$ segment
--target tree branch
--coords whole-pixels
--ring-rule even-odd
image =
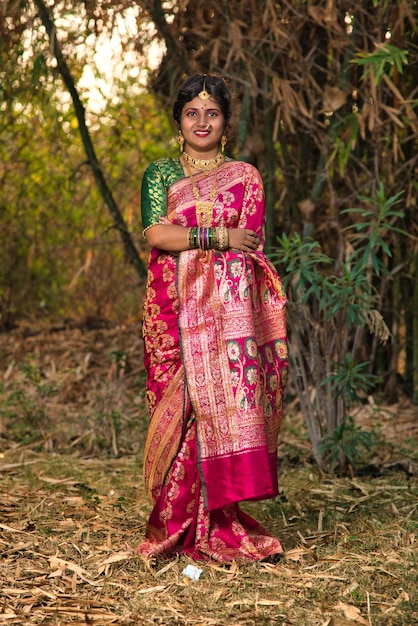
[[[56,28],[50,11],[43,0],[33,0],[38,9],[40,18],[47,32],[50,42],[52,51],[56,59],[58,70],[72,98],[75,111],[84,148],[96,182],[102,197],[109,209],[116,227],[120,234],[127,259],[134,267],[141,280],[146,277],[146,269],[133,242],[125,221],[106,181],[95,151],[85,119],[85,110],[80,98],[69,68],[60,47],[56,34]]]
[[[174,38],[169,26],[166,21],[164,11],[160,0],[144,0],[144,5],[149,13],[152,20],[164,39],[168,51],[173,54],[185,74],[190,74],[191,71],[189,63],[182,51],[176,39]]]

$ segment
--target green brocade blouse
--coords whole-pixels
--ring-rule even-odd
[[[163,158],[155,161],[149,165],[144,174],[141,191],[141,208],[143,231],[144,232],[150,227],[159,223],[159,218],[167,216],[167,192],[169,187],[179,180],[186,177],[179,157],[173,158]],[[225,161],[234,161],[229,157],[225,157]]]
[[[162,158],[150,164],[144,174],[141,191],[141,207],[142,221],[144,232],[150,227],[159,223],[159,218],[167,215],[167,191],[169,187],[177,181],[185,177],[184,171],[179,157],[176,158]]]

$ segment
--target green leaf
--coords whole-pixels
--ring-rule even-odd
[[[395,68],[401,73],[403,72],[403,65],[407,64],[407,56],[408,52],[390,44],[386,43],[376,43],[374,52],[358,52],[355,58],[351,59],[351,63],[356,64],[365,68],[362,77],[362,81],[370,72],[374,73],[374,81],[377,86],[385,73],[391,77]]]

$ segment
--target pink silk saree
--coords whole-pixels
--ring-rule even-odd
[[[145,558],[182,552],[191,555],[194,559],[235,560],[259,560],[283,552],[279,541],[238,507],[239,501],[271,498],[278,494],[277,465],[277,447],[287,369],[285,297],[279,277],[260,249],[251,253],[230,249],[224,252],[189,250],[175,256],[156,249],[151,249],[143,326],[146,368],[148,373],[147,396],[151,417],[145,449],[144,470],[146,483],[155,505],[147,526],[145,541],[137,548]],[[217,171],[217,187],[212,224],[253,229],[263,238],[264,214],[264,194],[261,178],[257,170],[247,163],[226,160]],[[167,217],[173,223],[190,227],[198,225],[194,197],[189,179],[181,176],[167,190]],[[202,199],[209,197],[213,176],[195,176]]]

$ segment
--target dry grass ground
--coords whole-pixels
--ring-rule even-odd
[[[0,624],[88,624],[216,626],[255,626],[271,624],[306,626],[411,626],[418,623],[417,567],[418,503],[417,458],[418,423],[411,407],[364,407],[356,418],[380,432],[380,444],[355,477],[333,479],[320,475],[311,459],[310,449],[300,418],[289,400],[279,450],[282,496],[276,500],[243,506],[281,538],[287,554],[279,564],[199,565],[203,573],[197,581],[182,574],[189,559],[166,560],[147,567],[133,550],[142,537],[150,506],[142,486],[141,453],[146,427],[140,340],[132,327],[111,329],[46,331],[33,335],[21,329],[0,337],[1,417],[0,462]]]

